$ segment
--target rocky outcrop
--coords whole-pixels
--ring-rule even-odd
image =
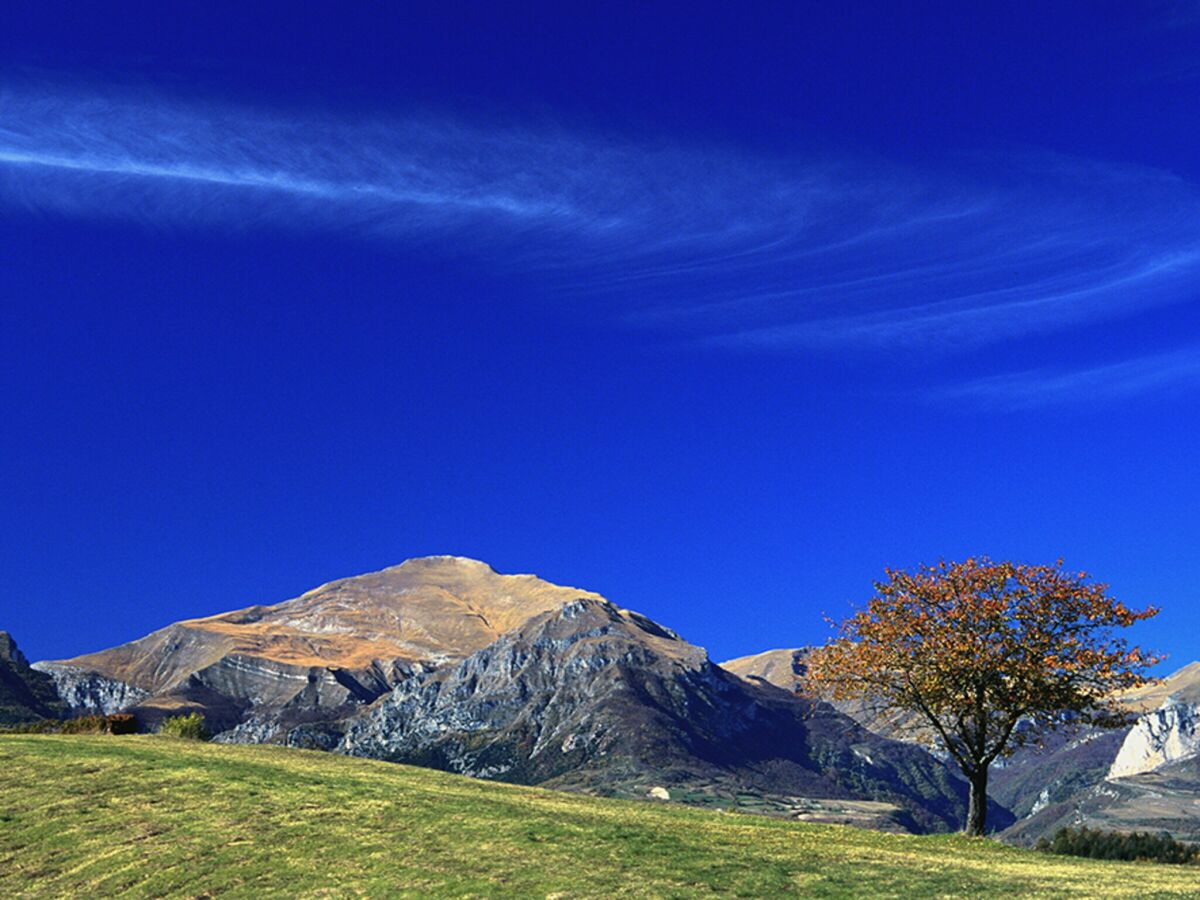
[[[53,682],[58,695],[73,714],[111,714],[126,711],[147,696],[146,692],[123,682],[77,667],[49,662],[34,663],[33,668],[49,677]]]
[[[997,797],[1023,818],[1001,836],[1005,839],[1029,845],[1065,826],[1127,831],[1168,831],[1180,839],[1200,840],[1200,820],[1195,813],[1200,790],[1200,663],[1192,663],[1165,677],[1117,697],[1135,719],[1131,726],[1105,731],[1089,728],[1046,736],[1042,747],[1026,746],[993,775],[992,784]]]
[[[64,711],[64,706],[58,696],[52,679],[31,667],[14,640],[7,632],[0,631],[0,725],[9,725],[60,717]]]
[[[1107,779],[1119,779],[1154,771],[1177,762],[1200,757],[1200,705],[1169,699],[1159,709],[1142,714],[1126,736],[1107,774]]]
[[[426,666],[394,660],[387,664],[377,663],[362,669],[345,669],[337,667],[293,666],[265,659],[240,655],[230,655],[190,676],[155,702],[170,706],[169,700],[197,703],[215,732],[229,732],[222,738],[228,742],[257,743],[283,740],[289,728],[314,722],[334,721],[350,716],[417,672],[425,672]],[[137,710],[144,718],[152,718],[147,704]]]

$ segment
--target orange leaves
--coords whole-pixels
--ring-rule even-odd
[[[1020,717],[1050,717],[1051,713],[1072,712],[1076,721],[1103,722],[1114,719],[1108,694],[1145,681],[1142,671],[1159,660],[1152,653],[1129,647],[1112,633],[1154,616],[1158,608],[1132,609],[1108,595],[1108,585],[1089,582],[1086,572],[1065,573],[1061,559],[1053,565],[1031,565],[973,557],[961,562],[944,561],[910,570],[889,569],[865,607],[841,623],[838,641],[811,653],[807,680],[814,691],[838,699],[866,699],[919,712],[944,737],[949,751],[962,762],[982,766],[1006,750],[1013,723]]]

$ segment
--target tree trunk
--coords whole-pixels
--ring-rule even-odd
[[[964,833],[969,836],[983,836],[985,832],[987,805],[987,792],[988,770],[987,766],[981,766],[968,777],[970,787],[969,794],[967,818]]]

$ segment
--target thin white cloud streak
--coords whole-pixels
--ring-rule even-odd
[[[1200,345],[1184,349],[1068,371],[1042,369],[992,376],[941,389],[933,393],[933,398],[942,401],[969,401],[973,407],[979,405],[1010,410],[1021,410],[1052,406],[1093,406],[1096,402],[1125,400],[1180,389],[1193,389],[1200,386]]]
[[[696,345],[748,351],[844,348],[953,352],[1189,300],[1200,268],[1200,200],[1192,186],[1159,172],[1056,157],[976,161],[977,180],[947,179],[879,165],[767,160],[729,149],[649,146],[551,129],[473,128],[428,118],[357,121],[314,115],[287,116],[145,95],[88,95],[26,86],[0,92],[0,204],[62,215],[121,218],[151,224],[346,230],[392,240],[438,240],[536,276],[536,290],[616,316],[632,327]]]
[[[708,339],[711,345],[766,348],[808,345],[857,343],[873,347],[940,346],[945,349],[973,347],[1034,332],[1048,332],[1095,319],[1118,316],[1132,307],[1145,308],[1186,299],[1193,284],[1200,253],[1194,250],[1152,255],[1140,263],[1132,257],[1106,268],[1089,269],[1086,279],[1070,274],[938,300],[934,303],[899,307],[852,316],[828,318],[719,335]]]
[[[248,211],[277,225],[297,224],[288,200],[302,205],[315,216],[304,223],[307,227],[353,223],[428,225],[431,218],[480,215],[550,219],[571,217],[568,195],[520,190],[520,173],[490,172],[468,159],[470,136],[415,123],[384,129],[345,125],[318,119],[292,121],[223,108],[170,105],[154,99],[61,98],[9,92],[0,95],[0,164],[6,171],[2,191],[10,202],[73,213],[129,216],[151,222],[184,219],[238,220]],[[483,141],[475,149],[486,152]]]
[[[161,179],[200,183],[216,186],[261,189],[332,200],[344,200],[356,195],[360,198],[376,198],[397,203],[404,203],[458,206],[470,209],[486,209],[518,215],[537,212],[509,198],[499,197],[457,197],[443,193],[367,183],[340,183],[293,177],[282,173],[247,170],[225,171],[186,164],[151,164],[128,161],[90,158],[73,158],[0,152],[0,163],[104,175],[128,176],[132,178]]]

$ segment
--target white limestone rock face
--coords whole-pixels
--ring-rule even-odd
[[[1169,699],[1159,708],[1141,716],[1127,735],[1106,777],[1116,779],[1153,771],[1170,764],[1200,756],[1200,705]]]
[[[73,666],[52,662],[37,662],[32,665],[33,669],[50,676],[60,697],[74,714],[95,714],[106,715],[123,712],[135,705],[147,696],[146,692],[124,682]]]

